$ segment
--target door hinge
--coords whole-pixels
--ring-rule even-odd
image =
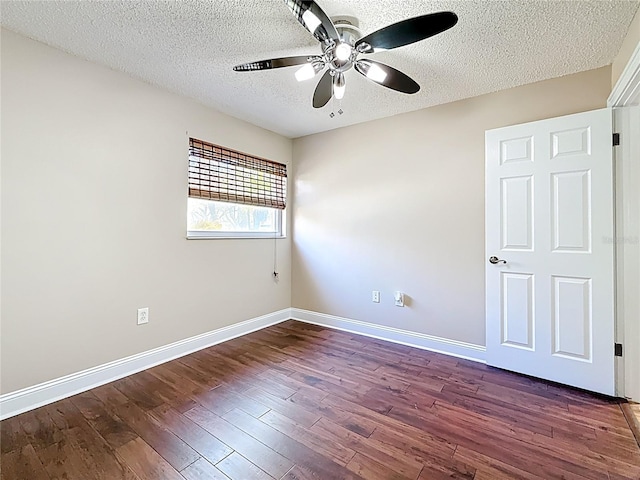
[[[613,146],[619,146],[620,144],[620,134],[618,133],[613,133]]]
[[[621,357],[623,356],[623,347],[621,343],[615,343],[614,346],[614,356]]]

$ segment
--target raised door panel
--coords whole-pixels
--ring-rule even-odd
[[[590,127],[581,127],[579,128],[553,132],[551,134],[551,158],[558,158],[579,155],[591,155],[591,131]]]
[[[534,275],[525,273],[513,273],[501,272],[501,343],[505,346],[535,350],[534,337],[535,323],[534,308]]]
[[[592,322],[593,318],[592,305],[592,279],[558,276],[553,276],[552,315],[553,355],[571,359],[590,362],[592,358],[592,333],[593,327]]]
[[[503,165],[510,163],[521,162],[533,162],[533,137],[527,135],[527,137],[504,140],[500,142],[500,164]]]
[[[501,178],[501,250],[519,250],[532,251],[534,247],[533,216],[533,178],[529,176]]]
[[[551,174],[551,193],[552,197],[551,208],[553,252],[578,252],[587,253],[591,252],[591,226],[592,222],[591,201],[591,175],[589,170],[555,173]]]

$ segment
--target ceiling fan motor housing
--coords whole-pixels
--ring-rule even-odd
[[[332,20],[340,37],[343,42],[354,46],[357,41],[363,36],[359,28],[359,22],[357,18],[349,16],[337,16],[332,18]]]

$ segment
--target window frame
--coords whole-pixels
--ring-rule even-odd
[[[286,238],[286,206],[288,194],[287,164],[270,160],[195,138],[189,136],[188,165],[187,215],[189,215],[189,199],[195,199],[239,206],[274,209],[275,232],[219,230],[189,230],[189,218],[187,218],[186,239],[262,238]],[[276,191],[257,190],[250,179],[247,183],[247,171],[255,171],[271,177],[270,184]],[[236,196],[239,201],[227,200]],[[218,172],[220,176],[213,176],[212,172]],[[237,188],[249,186],[248,190]],[[209,195],[201,194],[208,191]]]
[[[189,240],[224,239],[259,239],[264,238],[273,239],[286,238],[286,209],[275,209],[276,232],[260,232],[240,231],[236,232],[227,230],[187,230],[187,234],[186,238]],[[233,205],[237,205],[241,206],[245,204],[230,202],[225,202]]]

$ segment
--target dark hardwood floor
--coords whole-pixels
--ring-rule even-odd
[[[640,479],[640,450],[617,401],[502,371],[476,363],[305,324],[289,321],[153,368],[87,392],[1,422],[2,480],[105,479],[113,480],[174,479],[258,479],[466,479]]]

